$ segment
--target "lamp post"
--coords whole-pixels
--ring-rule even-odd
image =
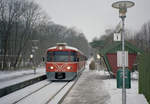
[[[98,53],[96,56],[97,62],[97,67],[96,67],[99,72],[100,69],[100,61],[101,57]]]
[[[30,58],[32,61],[33,57],[33,54],[30,54]]]
[[[127,8],[130,8],[135,5],[134,2],[128,1],[117,1],[119,2],[114,2],[112,5],[113,8],[119,9],[119,17],[121,18],[122,22],[122,28],[121,32],[122,40],[122,60],[123,66],[122,64],[123,74],[123,83],[122,87],[123,85],[122,92],[122,104],[126,104],[126,95],[125,80],[125,54],[124,50],[125,52],[124,45],[125,47],[124,38],[124,24],[125,26],[124,22],[126,17]]]
[[[34,74],[36,74],[36,69],[34,65],[33,58],[33,54],[30,54],[30,60],[32,65],[33,71],[34,69]]]

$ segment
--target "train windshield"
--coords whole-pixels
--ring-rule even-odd
[[[72,52],[66,51],[52,51],[54,52],[50,51],[47,53],[47,61],[50,62],[66,62],[71,61],[72,62],[76,60],[76,55],[77,57],[76,52],[74,52],[70,51]]]

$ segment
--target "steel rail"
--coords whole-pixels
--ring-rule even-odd
[[[47,100],[45,104],[47,104],[59,93],[68,85],[70,81],[68,81],[65,85],[60,88],[51,98]]]
[[[48,83],[44,85],[36,90],[27,95],[16,101],[11,104],[15,104],[26,98],[31,95],[37,92],[47,86],[53,83],[51,82],[49,83]]]

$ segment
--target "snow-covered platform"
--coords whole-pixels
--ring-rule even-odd
[[[1,94],[4,93],[3,89],[8,88],[9,88],[10,91],[9,85],[10,86],[16,85],[23,82],[32,80],[33,79],[38,78],[45,75],[45,69],[44,67],[42,68],[38,68],[36,69],[36,73],[35,75],[34,70],[29,70],[31,69],[26,70],[14,71],[0,71],[0,81],[1,85],[0,88],[0,92]],[[6,90],[5,92],[7,93]],[[11,89],[12,91],[12,88]]]
[[[138,80],[135,80],[134,77],[132,81],[131,79],[131,87],[130,89],[126,89],[126,95],[127,99],[126,100],[126,104],[148,104],[147,100],[146,99],[143,94],[138,94]],[[122,104],[122,89],[118,89],[117,86],[117,84],[116,79],[107,79],[102,81],[105,83],[105,87],[109,93],[110,97],[111,96],[109,100],[109,103],[107,104]]]
[[[109,79],[109,76],[103,71],[95,71],[85,70],[82,75],[79,79],[79,80],[64,100],[62,104],[122,104],[122,91],[121,89],[117,89],[116,80],[117,79]],[[138,94],[138,80],[135,80],[135,79],[131,81],[131,89],[127,89],[127,104],[148,104],[145,98],[142,94]]]

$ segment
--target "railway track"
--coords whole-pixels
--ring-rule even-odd
[[[62,88],[59,89],[52,97],[50,97],[50,99],[48,99],[48,101],[45,104],[54,104],[54,103],[59,102],[58,98],[60,97],[61,99],[62,97],[60,97],[60,95],[64,95],[60,92],[63,91],[66,88],[67,85],[72,82],[66,82],[64,85],[64,86],[62,86]],[[54,100],[54,99],[57,99],[57,100]],[[57,97],[59,97],[57,98]]]
[[[26,95],[14,102],[11,104],[16,104],[22,100],[28,97],[37,92],[43,88],[49,85],[50,84],[52,83],[48,82],[46,83],[42,86],[41,87],[36,89],[30,93]]]
[[[65,96],[70,90],[73,86],[77,80],[76,78],[76,80],[69,82],[50,82],[47,80],[42,81],[27,87],[23,89],[17,91],[1,98],[0,99],[0,104],[55,104],[60,103]]]

